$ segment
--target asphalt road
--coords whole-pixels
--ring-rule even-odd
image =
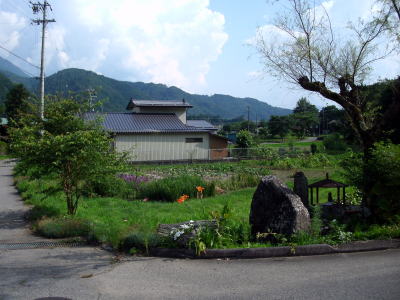
[[[119,259],[111,253],[92,247],[70,248],[5,250],[0,248],[0,299],[33,299],[61,297],[72,299],[400,299],[400,249],[393,250],[320,256],[240,260],[183,260],[146,257],[134,257]],[[0,246],[6,242],[36,242],[39,237],[33,237],[23,217],[26,209],[12,185],[11,166],[0,161]]]
[[[400,250],[393,250],[319,256],[241,260],[186,260],[138,257],[125,261],[115,263],[112,256],[102,250],[86,248],[65,249],[12,250],[0,252],[0,299],[37,299],[43,297],[65,297],[71,299],[400,299]]]
[[[29,229],[29,227],[24,217],[29,209],[23,202],[17,192],[13,184],[12,170],[14,163],[10,160],[0,160],[0,242],[8,242],[17,241],[32,242],[40,239],[32,235]]]

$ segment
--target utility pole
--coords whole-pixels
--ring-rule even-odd
[[[49,9],[52,10],[51,5],[45,0],[43,3],[39,2],[34,3],[30,2],[34,14],[42,13],[42,19],[32,19],[32,23],[38,25],[42,25],[42,31],[41,50],[41,54],[40,77],[40,100],[41,104],[40,109],[40,114],[42,121],[44,118],[44,82],[45,78],[44,67],[45,42],[45,32],[47,23],[56,21],[53,19],[46,19],[47,8],[51,8]]]
[[[250,106],[247,106],[248,116],[248,131],[250,131]]]
[[[89,111],[94,111],[94,105],[96,101],[97,97],[97,95],[95,89],[90,88],[88,89],[87,90],[87,91],[89,95]]]

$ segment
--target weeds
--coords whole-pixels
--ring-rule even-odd
[[[62,217],[64,218],[59,218],[43,219],[37,222],[34,227],[35,232],[43,236],[50,238],[58,238],[77,237],[79,236],[84,237],[88,237],[90,232],[91,225],[88,221],[76,218]]]

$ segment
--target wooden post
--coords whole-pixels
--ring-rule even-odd
[[[316,203],[319,204],[319,189],[317,186],[316,191]]]
[[[345,186],[343,186],[343,203],[346,204],[346,200],[345,191]]]
[[[337,202],[339,205],[340,201],[340,187],[337,187]]]

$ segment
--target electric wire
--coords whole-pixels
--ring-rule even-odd
[[[39,69],[41,68],[35,65],[18,55],[7,49],[1,45],[0,44],[0,48],[12,55],[28,64],[38,69]]]

